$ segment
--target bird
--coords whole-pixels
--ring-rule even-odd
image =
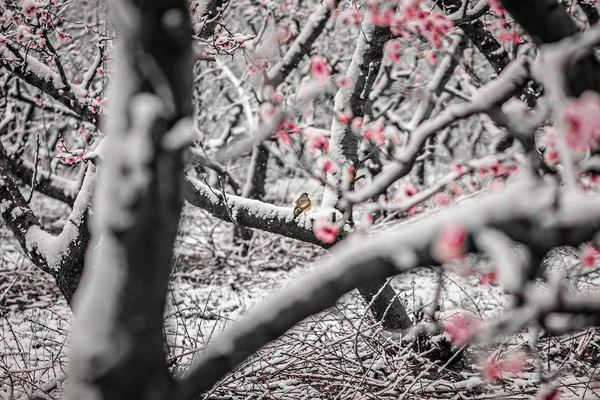
[[[302,193],[295,202],[294,213],[294,219],[298,217],[302,212],[306,212],[309,211],[312,207],[312,202],[308,195],[308,193]]]

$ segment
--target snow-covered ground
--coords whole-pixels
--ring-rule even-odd
[[[242,364],[213,388],[206,398],[219,399],[394,399],[467,398],[472,399],[537,398],[540,388],[540,377],[533,366],[538,362],[544,373],[542,378],[561,387],[561,398],[600,398],[588,381],[596,375],[600,336],[592,329],[559,338],[541,337],[535,352],[529,348],[530,332],[523,332],[486,346],[471,346],[461,353],[448,340],[447,334],[440,330],[412,341],[392,337],[375,324],[360,297],[354,292],[343,297],[335,307],[306,320]],[[169,346],[168,362],[174,372],[182,372],[212,338],[275,292],[293,284],[297,277],[319,267],[327,253],[310,245],[263,233],[255,235],[247,256],[242,256],[231,244],[231,225],[209,218],[204,212],[186,207],[177,253],[165,321],[165,333]],[[68,334],[72,320],[72,313],[51,280],[27,261],[6,229],[0,229],[0,393],[7,398],[11,386],[17,399],[25,392],[50,389],[51,398],[60,398],[68,357]],[[480,284],[478,276],[464,277],[454,271],[443,271],[421,268],[391,281],[416,324],[430,321],[423,311],[430,306],[439,290],[440,321],[454,314],[467,314],[482,320],[493,318],[511,304],[498,286]],[[483,379],[481,366],[490,355],[500,357],[508,354],[520,354],[525,366],[516,374],[506,374],[494,382]],[[555,261],[561,263],[574,289],[587,290],[598,282],[598,270],[583,272],[566,249]]]

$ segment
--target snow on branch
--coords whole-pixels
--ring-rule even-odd
[[[361,202],[385,192],[392,183],[409,173],[427,138],[455,121],[480,113],[492,111],[504,103],[529,80],[529,69],[531,62],[529,58],[523,57],[516,60],[505,69],[498,79],[490,82],[477,91],[470,102],[466,103],[455,104],[447,108],[436,117],[425,121],[412,132],[408,143],[401,154],[392,165],[388,166],[375,178],[371,184],[361,189],[346,194],[345,199],[353,204]]]
[[[409,271],[419,266],[438,265],[445,260],[439,250],[442,234],[449,226],[459,227],[464,233],[462,245],[464,251],[477,251],[472,238],[489,227],[502,230],[509,235],[527,230],[523,245],[554,247],[562,245],[574,245],[591,239],[600,227],[600,194],[589,195],[581,193],[561,193],[561,207],[556,214],[556,198],[559,188],[555,181],[543,183],[526,178],[515,182],[501,192],[482,198],[468,200],[437,214],[376,236],[355,240],[351,237],[333,249],[334,259],[317,271],[300,279],[295,285],[284,290],[238,323],[230,325],[223,336],[211,343],[188,374],[180,380],[179,399],[189,399],[209,389],[233,367],[307,317],[334,305],[339,297],[363,283]],[[552,303],[561,311],[560,301]],[[581,307],[572,307],[577,313],[582,312]],[[591,320],[594,324],[600,322],[596,318]]]
[[[40,90],[61,103],[85,120],[95,125],[98,123],[98,114],[92,111],[91,107],[80,100],[74,92],[70,88],[66,87],[60,75],[29,54],[25,57],[19,53],[20,58],[16,58],[15,54],[10,52],[8,46],[0,47],[0,65],[17,76],[26,83]]]
[[[452,13],[447,15],[447,18],[453,21],[457,25],[464,24],[470,22],[479,18],[485,14],[489,9],[488,0],[479,0],[473,7],[469,9],[468,6],[469,0],[462,0],[463,4],[460,9]]]
[[[11,171],[11,166],[4,148],[0,142],[0,213],[6,224],[16,237],[22,249],[28,257],[37,267],[53,276],[56,280],[61,291],[69,302],[73,296],[83,269],[83,261],[86,247],[89,241],[89,232],[87,224],[87,218],[91,205],[92,192],[96,182],[95,166],[90,163],[81,188],[74,202],[72,211],[63,229],[59,235],[55,236],[44,230],[17,186],[16,178]]]
[[[298,64],[304,56],[310,53],[313,44],[323,31],[328,21],[340,1],[337,0],[330,3],[324,2],[318,6],[317,10],[311,14],[301,32],[288,49],[282,59],[267,72],[267,77],[265,85],[276,87],[283,83],[289,74]]]
[[[260,201],[224,193],[210,187],[197,179],[188,176],[184,184],[184,197],[187,202],[206,211],[215,217],[247,228],[257,229],[314,244],[327,248],[327,244],[317,239],[313,232],[313,222],[308,215],[302,214],[294,221],[293,216],[293,207],[281,207]]]
[[[376,25],[369,21],[362,29],[349,67],[346,76],[349,80],[349,85],[339,88],[335,98],[334,111],[336,115],[333,119],[331,129],[331,137],[329,144],[328,156],[337,164],[338,168],[333,175],[327,175],[330,186],[338,190],[327,189],[323,198],[323,207],[333,207],[337,204],[344,177],[344,169],[350,168],[354,170],[358,169],[358,147],[360,138],[352,131],[352,124],[345,123],[339,115],[345,114],[352,118],[362,118],[365,114],[365,107],[369,98],[382,63],[385,43],[392,37],[389,27]],[[349,183],[349,190],[353,189],[353,178]]]

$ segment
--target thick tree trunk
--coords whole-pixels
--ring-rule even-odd
[[[164,0],[149,2],[115,0],[110,3],[113,20],[119,34],[119,45],[112,85],[110,114],[106,128],[108,135],[95,202],[93,243],[88,250],[86,269],[76,299],[76,319],[72,334],[68,399],[159,400],[171,398],[172,379],[166,367],[162,328],[174,242],[183,201],[182,194],[183,172],[182,150],[189,144],[192,76],[191,30],[187,0]]]

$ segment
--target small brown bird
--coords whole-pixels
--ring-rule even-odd
[[[308,193],[302,193],[299,197],[295,202],[294,213],[294,219],[298,217],[302,212],[306,212],[310,210],[312,207],[312,202],[308,195]]]

